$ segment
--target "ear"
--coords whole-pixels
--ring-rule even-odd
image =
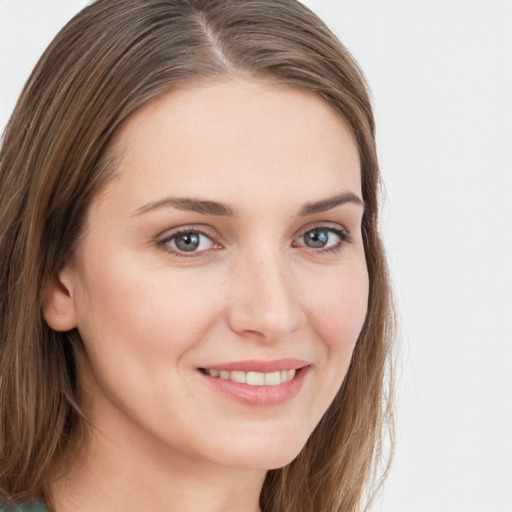
[[[76,314],[73,289],[72,271],[66,267],[49,283],[44,291],[43,314],[47,324],[55,331],[68,331],[77,327]]]

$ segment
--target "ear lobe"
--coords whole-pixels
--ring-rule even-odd
[[[48,284],[44,293],[43,314],[47,324],[55,331],[68,331],[73,329],[77,326],[75,305],[72,292],[71,281],[65,268],[64,270],[55,277]]]

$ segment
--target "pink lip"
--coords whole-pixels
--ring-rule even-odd
[[[215,369],[227,371],[258,371],[264,373],[289,369],[296,369],[296,375],[291,381],[274,386],[253,386],[213,377],[199,370],[199,375],[215,390],[233,400],[246,405],[259,406],[273,406],[285,403],[295,397],[300,391],[310,367],[307,362],[289,359],[284,360],[270,362],[256,361],[248,361],[236,363],[227,363],[222,365],[207,367],[207,369]]]
[[[292,369],[297,370],[309,366],[308,362],[303,360],[287,358],[273,361],[255,360],[250,360],[215,364],[215,365],[202,366],[203,369],[216,369],[222,371],[253,371],[263,373],[268,373]]]

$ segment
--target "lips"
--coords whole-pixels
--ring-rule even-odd
[[[199,368],[201,374],[214,389],[234,400],[248,405],[267,406],[278,405],[290,400],[298,394],[302,386],[310,365],[307,361],[295,359],[282,359],[275,361],[259,361],[255,360],[224,363]]]

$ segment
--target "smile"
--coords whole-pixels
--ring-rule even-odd
[[[246,372],[238,370],[234,371],[230,371],[214,369],[207,369],[203,371],[212,377],[253,386],[276,386],[291,381],[294,377],[296,373],[296,369],[291,369],[266,373],[251,371]]]
[[[276,361],[268,361],[254,360],[212,364],[211,366],[198,368],[199,373],[211,388],[222,395],[245,405],[264,407],[283,404],[291,400],[298,395],[311,368],[311,364],[307,361],[295,359],[283,359]]]

